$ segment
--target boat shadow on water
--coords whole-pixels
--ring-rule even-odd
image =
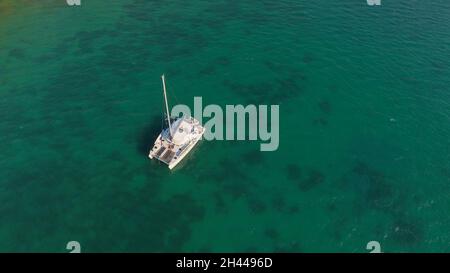
[[[150,122],[140,129],[137,135],[137,142],[136,146],[137,152],[141,155],[148,156],[148,151],[152,148],[153,144],[150,140],[157,138],[161,131],[162,125],[162,121],[160,116],[154,116],[150,119]]]

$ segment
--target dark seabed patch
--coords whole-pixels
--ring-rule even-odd
[[[249,207],[251,211],[252,212],[256,214],[262,213],[266,211],[267,209],[267,207],[265,203],[260,199],[254,196],[250,197],[248,197],[247,200]]]
[[[298,205],[291,205],[288,209],[288,213],[291,214],[295,214],[299,213],[300,210]]]
[[[319,101],[318,106],[322,113],[327,114],[327,115],[331,113],[331,105],[329,101],[325,99],[321,99],[323,100]]]
[[[327,88],[330,92],[334,93],[338,91],[339,87],[335,84],[329,84]]]
[[[301,180],[298,185],[301,191],[308,191],[316,187],[320,184],[324,182],[325,178],[324,174],[323,174],[317,170],[311,169],[313,170],[309,170],[307,175],[306,178]]]
[[[392,185],[387,177],[382,173],[370,167],[366,164],[362,162],[358,162],[354,168],[353,168],[352,172],[357,176],[353,183],[357,183],[356,188],[358,190],[363,194],[364,198],[362,201],[368,204],[373,208],[378,209],[392,209],[395,201],[394,190]]]
[[[313,55],[314,54],[308,53],[304,53],[302,59],[303,63],[308,64],[313,63],[311,62],[315,61],[315,59]]]
[[[209,64],[199,70],[199,73],[201,76],[206,75],[213,75],[216,71],[216,66]]]
[[[254,246],[248,246],[250,247],[246,247],[243,252],[246,253],[256,253],[261,252],[261,250]]]
[[[391,232],[389,237],[393,239],[399,246],[405,247],[420,244],[418,243],[423,243],[424,239],[424,229],[423,225],[420,221],[410,218],[398,217],[400,218],[395,219],[393,225],[393,229]]]
[[[441,169],[440,167],[440,172],[441,174],[444,178],[445,179],[449,181],[450,181],[450,168],[446,167],[442,167]]]
[[[59,59],[60,58],[64,56],[67,56],[71,49],[73,49],[74,45],[72,43],[72,38],[65,38],[60,41],[59,44],[52,48],[50,48],[49,52],[43,54],[39,56],[34,59],[34,62],[42,65]]]
[[[285,96],[285,99],[288,99],[293,98],[299,95],[304,92],[303,86],[301,85],[300,85],[299,81],[304,81],[306,78],[303,74],[299,73],[297,74],[292,74],[291,76],[287,77],[284,78],[277,81],[278,85],[278,93]]]
[[[262,64],[270,70],[270,71],[279,76],[288,75],[296,76],[300,80],[305,80],[306,78],[299,68],[291,66],[285,63],[278,61],[267,59],[262,62]]]
[[[298,241],[294,240],[295,241],[287,242],[283,242],[277,241],[273,250],[273,252],[278,253],[300,253],[302,252],[300,244]]]
[[[273,72],[278,73],[283,70],[287,67],[279,62],[277,62],[270,60],[264,60],[263,63],[269,70]]]
[[[14,48],[9,51],[8,56],[11,57],[18,59],[24,59],[25,57],[25,50],[20,48]]]
[[[219,192],[216,192],[212,195],[214,196],[214,200],[215,208],[218,213],[223,213],[226,211],[227,207],[226,202],[223,197],[223,193]]]
[[[337,210],[337,205],[335,200],[334,199],[332,200],[326,205],[326,209],[331,212],[333,212]]]
[[[392,218],[395,226],[391,228],[391,232],[387,231],[385,225],[379,228],[383,234],[388,232],[395,242],[400,244],[401,240],[413,240],[411,246],[421,240],[421,236],[423,229],[419,221],[415,221],[409,216],[405,214],[408,207],[417,206],[417,201],[420,201],[420,197],[409,193],[403,189],[399,191],[394,186],[394,180],[383,173],[364,163],[365,162],[357,161],[353,169],[343,177],[341,186],[345,189],[352,190],[357,193],[353,200],[353,206],[354,216],[358,218],[368,214],[371,211],[377,211],[382,213],[386,218],[379,223],[387,223],[388,219]],[[414,239],[411,237],[417,237],[418,239]],[[416,202],[416,198],[419,198]]]
[[[276,195],[272,200],[272,205],[275,209],[276,210],[280,212],[284,211],[286,208],[286,202],[282,195]]]
[[[262,82],[246,84],[234,82],[228,79],[224,80],[223,84],[227,89],[236,94],[237,94],[245,99],[246,103],[273,105],[297,96],[303,92],[303,88],[298,81],[301,80],[301,76],[290,76],[279,79],[275,79]]]
[[[200,75],[210,75],[215,73],[218,68],[222,67],[227,66],[231,63],[230,58],[225,56],[221,56],[221,57],[216,58],[205,66],[199,71]]]
[[[199,248],[196,252],[199,253],[213,253],[212,247],[208,245],[204,246],[203,246]]]
[[[288,164],[286,167],[286,174],[288,179],[292,181],[296,181],[301,179],[302,174],[301,170],[299,166],[295,164]]]
[[[255,104],[272,101],[275,96],[275,98],[279,96],[274,92],[274,83],[269,82],[263,83],[244,84],[230,81],[226,79],[224,82],[225,87],[230,91],[234,93],[238,94],[243,97],[248,104],[252,103]]]
[[[184,243],[191,237],[191,224],[201,220],[204,216],[204,209],[198,205],[196,201],[189,196],[184,194],[174,196],[166,201],[160,201],[156,199],[148,198],[148,188],[146,188],[137,197],[127,196],[116,196],[116,200],[120,205],[120,210],[104,211],[105,216],[109,216],[105,219],[126,219],[126,223],[140,223],[132,229],[129,229],[124,225],[117,229],[113,235],[118,236],[127,237],[125,248],[136,252],[147,252],[151,250],[157,250],[166,252],[177,251],[183,248]],[[107,235],[97,233],[97,237],[93,240],[101,242],[110,238],[111,234]],[[107,226],[111,223],[102,222],[103,228],[97,225],[96,230],[108,230]],[[108,195],[108,199],[114,197]],[[140,236],[133,236],[138,233]],[[108,243],[104,241],[105,246]],[[158,223],[156,226],[155,221]]]
[[[274,228],[268,228],[264,231],[264,235],[269,238],[273,240],[277,240],[279,238],[279,234],[277,230]]]
[[[198,183],[208,183],[213,182],[217,184],[221,190],[221,194],[228,194],[234,199],[241,197],[252,198],[251,193],[251,189],[255,184],[252,178],[248,176],[248,174],[240,163],[235,161],[228,158],[221,158],[217,166],[220,166],[213,172],[203,171],[200,173],[194,169],[192,169],[193,175]]]
[[[239,2],[234,2],[236,1],[231,2],[225,1],[216,1],[218,2],[213,2],[209,5],[203,10],[204,14],[210,14],[212,15],[208,17],[204,16],[197,16],[201,18],[203,18],[201,17],[208,18],[208,23],[210,21],[214,24],[211,26],[216,26],[217,28],[217,25],[221,26],[225,24],[224,18],[234,18],[236,14],[241,14],[242,12]],[[219,18],[223,20],[217,21],[215,20],[220,19]],[[220,24],[217,22],[222,22]],[[213,23],[215,22],[216,24]]]
[[[99,41],[98,40],[106,37],[107,38],[112,38],[116,36],[117,34],[118,33],[113,31],[100,29],[101,30],[85,31],[81,31],[74,35],[72,38],[71,44],[77,44],[78,48],[77,54],[81,54],[92,53],[94,49],[95,43]]]
[[[324,174],[317,170],[313,169],[309,169],[304,177],[299,166],[295,164],[288,164],[286,167],[286,174],[288,179],[296,183],[298,187],[301,191],[308,191],[316,187],[324,182],[325,178]]]
[[[214,61],[214,62],[216,65],[227,66],[231,64],[231,59],[229,57],[225,56],[221,56],[217,58]]]
[[[324,126],[328,125],[328,122],[326,118],[322,117],[317,117],[319,118],[315,118],[312,122],[313,125],[320,126]]]
[[[257,165],[261,164],[265,162],[265,158],[263,152],[260,151],[255,149],[256,150],[251,150],[246,152],[242,155],[242,159],[245,164],[250,165]]]

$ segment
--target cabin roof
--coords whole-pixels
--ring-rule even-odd
[[[179,118],[181,119],[176,120],[171,129],[172,137],[172,142],[177,145],[181,145],[185,143],[185,142],[189,140],[189,136],[192,130],[192,124],[188,123],[184,118]]]

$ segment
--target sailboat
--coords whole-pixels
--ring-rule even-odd
[[[168,165],[168,169],[173,169],[191,150],[201,138],[205,130],[202,126],[199,121],[192,117],[186,117],[184,116],[176,118],[172,123],[170,115],[165,82],[165,77],[163,74],[162,77],[163,90],[168,128],[164,128],[156,140],[155,140],[153,148],[149,151],[149,158],[151,159],[155,158]]]

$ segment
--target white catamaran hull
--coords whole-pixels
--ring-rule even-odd
[[[150,151],[149,156],[150,159],[157,159],[166,164],[167,164],[169,169],[173,169],[180,162],[181,162],[197,143],[201,138],[204,132],[204,128],[198,124],[196,130],[197,131],[193,136],[189,142],[182,145],[177,145],[173,143],[166,137],[167,131],[160,134],[155,142],[153,147]]]
[[[179,118],[172,124],[170,117],[169,107],[167,99],[165,80],[164,75],[162,75],[163,93],[167,118],[168,128],[162,131],[158,137],[149,153],[149,158],[151,159],[155,158],[167,164],[169,169],[173,169],[191,150],[201,138],[205,130],[201,125],[199,121],[192,117],[183,117]]]
[[[200,138],[196,139],[187,147],[187,148],[179,157],[171,162],[168,166],[169,169],[173,169],[178,163],[182,161],[182,160],[192,149],[197,143],[200,139]]]

